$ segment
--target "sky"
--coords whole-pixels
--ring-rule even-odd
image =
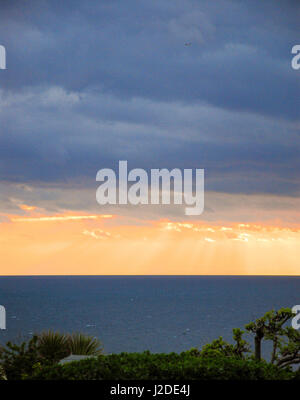
[[[0,44],[6,47],[7,69],[0,72],[0,275],[113,274],[214,274],[299,275],[300,239],[300,71],[291,67],[292,47],[300,43],[300,3],[295,0],[221,0],[214,2],[207,0],[126,0],[80,1],[30,0],[26,2],[2,0],[0,4]],[[205,169],[205,210],[200,216],[185,216],[182,206],[167,205],[161,206],[99,205],[96,200],[96,172],[102,168],[117,169],[119,160],[128,160],[128,168],[180,168]]]

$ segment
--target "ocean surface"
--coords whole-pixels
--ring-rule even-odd
[[[300,277],[269,277],[211,276],[88,276],[36,277],[0,277],[0,304],[5,306],[7,314],[7,330],[0,330],[0,343],[10,340],[18,341],[30,338],[33,333],[51,329],[63,332],[83,332],[99,338],[102,342],[106,353],[130,352],[148,350],[155,352],[179,352],[194,347],[199,347],[220,336],[231,342],[232,328],[241,327],[273,308],[290,307],[300,303]]]

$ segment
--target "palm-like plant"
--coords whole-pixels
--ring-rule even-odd
[[[69,343],[69,337],[63,333],[55,332],[49,330],[42,333],[38,335],[38,339],[37,343],[39,352],[42,357],[51,362],[56,362],[66,357],[71,354]]]
[[[88,355],[97,356],[101,354],[103,350],[102,344],[101,343],[97,338],[79,333],[74,333],[70,335],[69,335],[68,339],[69,347],[71,354],[76,355]]]

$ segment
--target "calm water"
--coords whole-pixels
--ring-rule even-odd
[[[0,277],[0,303],[7,308],[7,330],[0,330],[0,343],[21,337],[28,338],[35,332],[51,329],[67,332],[78,331],[99,337],[103,343],[106,352],[137,351],[148,349],[154,352],[179,352],[196,346],[200,346],[220,336],[230,340],[233,327],[240,327],[272,308],[289,307],[300,303],[300,277],[247,277],[167,276],[106,277],[102,276],[91,277]]]

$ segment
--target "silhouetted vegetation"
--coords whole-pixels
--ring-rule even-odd
[[[54,365],[50,367],[41,368],[36,370],[31,379],[46,380],[186,380],[244,380],[251,379],[256,380],[261,379],[265,380],[284,379],[289,379],[293,378],[293,374],[290,370],[281,369],[271,364],[264,361],[246,360],[240,358],[220,355],[216,356],[196,356],[190,352],[163,354],[154,354],[146,351],[142,353],[125,353],[108,355],[104,355],[94,359],[89,359],[67,363],[63,365]]]
[[[102,346],[100,341],[93,337],[77,333],[74,333],[70,335],[57,332],[48,331],[33,336],[28,342],[24,342],[19,345],[8,342],[5,347],[0,347],[0,365],[5,374],[8,379],[22,379],[33,375],[36,369],[42,367],[55,365],[62,359],[72,354],[81,355],[92,355],[97,356],[102,353]]]

